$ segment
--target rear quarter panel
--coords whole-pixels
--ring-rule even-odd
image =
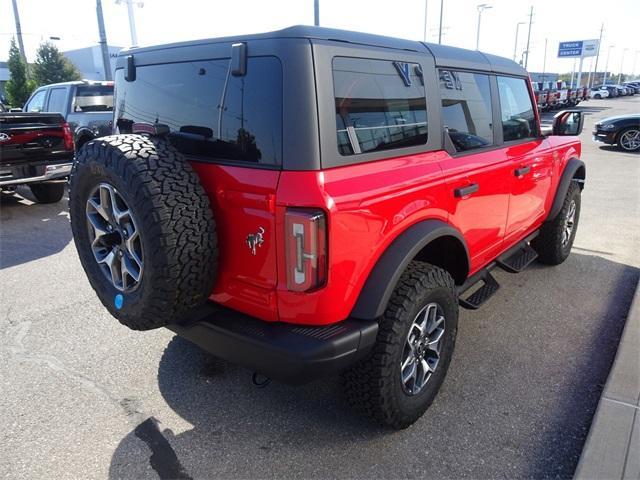
[[[368,163],[330,169],[319,172],[283,172],[278,189],[276,209],[278,244],[284,245],[284,214],[287,206],[323,208],[327,213],[329,234],[329,272],[326,286],[314,292],[298,293],[287,291],[285,275],[278,277],[278,306],[280,321],[320,325],[337,322],[348,317],[371,270],[384,251],[400,233],[413,224],[428,218],[447,220],[445,195],[447,190],[439,164],[443,152],[430,152]],[[278,258],[278,272],[285,272],[285,259],[281,254]]]

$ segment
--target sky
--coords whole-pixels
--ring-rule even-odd
[[[517,23],[521,21],[516,55],[519,60],[526,46],[529,10],[532,5],[534,10],[528,70],[541,72],[544,64],[546,72],[570,72],[573,68],[573,59],[557,59],[558,42],[598,38],[601,24],[605,24],[598,70],[604,69],[609,51],[609,71],[619,72],[621,65],[623,72],[640,74],[640,0],[579,1],[539,0],[444,0],[442,43],[465,48],[475,49],[478,16],[477,5],[484,2],[492,6],[482,13],[480,50],[513,59]],[[151,45],[186,40],[274,30],[297,24],[313,24],[313,0],[133,0],[144,5],[134,7],[139,45]],[[33,62],[37,45],[53,36],[61,39],[52,41],[63,51],[98,44],[95,0],[17,0],[28,60]],[[366,32],[417,40],[423,40],[425,0],[320,0],[320,26]],[[113,0],[102,0],[108,43],[114,46],[127,46],[131,44],[126,6]],[[6,60],[10,41],[15,29],[11,0],[0,0],[0,60]],[[437,42],[441,0],[427,0],[427,42]],[[583,71],[588,71],[594,59],[585,59]],[[547,43],[547,53],[545,62],[545,39]]]

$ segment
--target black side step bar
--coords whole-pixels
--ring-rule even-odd
[[[462,307],[473,310],[477,309],[490,298],[493,294],[497,292],[499,288],[499,284],[491,274],[489,270],[482,270],[482,274],[480,277],[475,283],[469,286],[469,289],[478,283],[483,281],[483,285],[468,297],[464,300],[461,296],[459,299],[459,303]]]
[[[499,290],[499,285],[495,278],[491,275],[491,271],[497,266],[508,272],[513,273],[520,273],[538,257],[538,255],[529,243],[532,240],[539,234],[535,232],[523,240],[507,251],[484,268],[469,278],[462,286],[458,287],[459,303],[463,308],[472,309],[477,309]],[[463,299],[463,294],[479,284],[482,283],[481,287],[474,290],[472,294]]]
[[[522,242],[515,251],[509,251],[507,255],[499,257],[496,261],[497,265],[507,272],[514,273],[519,273],[522,271],[535,260],[538,256],[537,252],[531,247],[529,243]]]

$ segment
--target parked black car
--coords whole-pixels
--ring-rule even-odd
[[[624,151],[633,152],[640,151],[640,114],[632,114],[630,115],[616,116],[603,119],[594,124],[593,140],[617,146]]]
[[[112,134],[113,100],[114,82],[97,82],[84,80],[46,85],[37,89],[31,96],[24,106],[23,111],[28,112],[54,112],[61,113],[71,128],[74,135],[74,142],[77,150],[89,140],[98,137]]]

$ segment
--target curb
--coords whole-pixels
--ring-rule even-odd
[[[574,476],[574,480],[599,479],[640,479],[640,404],[640,283],[638,283],[614,362],[601,397]]]

